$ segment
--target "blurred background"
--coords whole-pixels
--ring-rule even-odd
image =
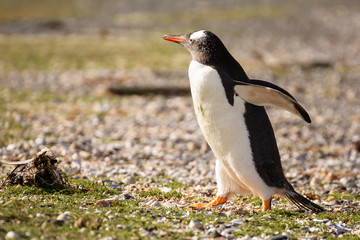
[[[188,91],[187,67],[191,59],[189,54],[178,45],[163,41],[162,35],[185,33],[201,29],[211,30],[220,37],[251,78],[264,79],[283,87],[293,94],[311,115],[313,123],[309,125],[283,111],[268,109],[274,126],[287,175],[293,182],[308,183],[313,179],[327,180],[330,185],[344,178],[350,192],[359,185],[360,113],[359,103],[360,83],[360,4],[358,0],[321,0],[317,1],[253,0],[196,1],[140,0],[62,0],[0,0],[0,139],[1,159],[16,160],[29,158],[45,146],[55,151],[64,161],[69,173],[92,177],[123,177],[130,175],[157,176],[163,171],[179,180],[191,183],[214,183],[213,158],[200,132],[193,114],[191,98]],[[115,95],[108,92],[126,89],[131,93],[139,89],[136,95]],[[151,91],[160,87],[166,89],[159,94]],[[178,95],[170,89],[182,89],[182,95]]]
[[[256,68],[256,61],[261,60],[273,65],[300,63],[306,64],[313,61],[333,64],[341,60],[346,64],[355,64],[359,55],[358,43],[359,5],[358,1],[336,1],[332,0],[310,1],[286,1],[282,0],[252,1],[175,1],[160,0],[152,1],[141,0],[127,1],[66,0],[61,2],[53,0],[46,1],[36,0],[27,1],[17,0],[2,0],[0,4],[0,17],[1,49],[2,55],[0,66],[1,72],[22,71],[55,71],[107,69],[113,70],[146,68],[152,70],[183,70],[188,64],[188,54],[180,49],[160,41],[162,35],[169,33],[184,33],[201,29],[211,30],[219,35],[237,58],[245,65]]]

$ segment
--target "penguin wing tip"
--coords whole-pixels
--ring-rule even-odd
[[[301,116],[302,119],[308,123],[311,123],[312,122],[310,117],[308,113],[306,111],[299,103],[295,102],[294,101],[294,106],[295,108]]]

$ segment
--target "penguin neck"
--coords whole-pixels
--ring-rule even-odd
[[[208,52],[204,54],[199,55],[197,54],[193,55],[193,60],[194,60],[202,64],[209,66],[213,68],[222,70],[228,73],[231,78],[235,80],[248,81],[250,80],[242,67],[236,60],[228,51],[225,47],[222,51],[210,52]]]

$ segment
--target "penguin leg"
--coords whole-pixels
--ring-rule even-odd
[[[209,203],[198,203],[187,206],[187,208],[194,209],[210,208],[213,207],[220,205],[226,202],[227,201],[231,191],[229,188],[229,185],[231,181],[222,164],[218,159],[216,162],[216,166],[215,170],[216,172],[217,184],[218,190],[216,199]]]
[[[261,211],[266,211],[271,210],[271,206],[272,196],[271,198],[266,200],[264,199],[262,199],[262,204],[263,202],[262,209],[263,210],[259,209],[252,209],[254,210],[252,211],[257,213]]]
[[[263,211],[271,210],[271,206],[272,196],[270,199],[264,200],[265,199],[262,200],[263,204]]]

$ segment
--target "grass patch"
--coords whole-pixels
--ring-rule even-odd
[[[343,192],[338,191],[338,192],[335,191],[328,195],[334,198],[334,200],[347,200],[356,201],[360,201],[360,196],[358,195],[353,194],[349,193]]]
[[[162,192],[162,191],[158,189],[153,189],[155,190],[141,191],[136,192],[138,193],[140,197],[147,197],[151,196],[163,199],[169,199],[174,198],[178,199],[182,198],[182,193],[175,190],[171,190],[170,192]]]
[[[203,10],[180,12],[135,12],[127,14],[120,14],[114,18],[114,23],[136,27],[137,26],[162,26],[166,23],[173,22],[181,22],[180,29],[185,30],[183,26],[191,26],[193,30],[198,26],[208,25],[212,23],[218,24],[222,22],[240,21],[246,19],[271,19],[285,17],[289,16],[291,13],[289,7],[271,6],[255,6],[242,6],[241,8],[237,7],[231,9],[221,8],[201,9]]]
[[[49,0],[45,1],[39,0],[33,0],[29,1],[25,0],[2,0],[0,3],[0,22],[4,22],[24,20],[54,19],[55,18],[73,17],[78,16],[84,14],[84,6],[80,4],[78,0],[67,0],[63,1]]]
[[[254,213],[250,212],[239,215],[226,216],[221,210],[215,210],[211,213],[204,211],[195,212],[176,208],[150,208],[138,203],[146,200],[146,196],[163,195],[161,191],[146,191],[149,195],[140,196],[136,199],[118,200],[110,208],[98,208],[93,205],[98,200],[121,194],[118,190],[112,189],[93,181],[78,179],[71,179],[70,183],[77,188],[60,191],[52,189],[45,189],[30,187],[10,187],[0,190],[0,238],[3,238],[8,231],[15,231],[22,237],[31,239],[40,237],[66,239],[80,238],[87,239],[101,238],[109,236],[119,239],[148,239],[152,238],[159,239],[168,239],[183,238],[194,236],[202,236],[211,225],[217,227],[223,224],[228,224],[231,220],[240,218],[244,220],[243,224],[233,227],[240,228],[241,232],[232,233],[236,236],[259,236],[263,234],[274,236],[286,233],[293,239],[307,236],[310,228],[317,228],[310,236],[319,236],[335,240],[336,235],[323,224],[313,219],[321,219],[331,220],[335,223],[343,222],[349,227],[358,225],[360,221],[360,213],[356,211],[350,211],[343,213],[322,213],[315,215],[308,215],[301,212],[276,209],[266,212]],[[194,231],[188,227],[191,220],[199,220],[204,226],[206,231]],[[165,183],[163,182],[164,178],[154,180],[164,184],[160,187],[173,185],[173,189],[180,189],[185,187],[175,180]],[[71,212],[69,219],[64,222],[56,220],[58,216],[67,211]],[[244,200],[241,196],[239,200],[251,203],[256,198],[250,197]],[[356,235],[344,234],[345,239],[356,239]]]
[[[152,179],[152,181],[158,183],[160,186],[165,187],[170,189],[170,191],[164,191],[160,188],[144,191],[137,191],[137,194],[141,197],[154,197],[162,199],[181,199],[183,196],[181,192],[181,190],[185,190],[188,188],[187,185],[181,182],[171,178],[167,176],[166,176],[158,180]]]
[[[0,232],[0,238],[4,238],[6,232],[13,230],[22,236],[28,238],[44,236],[48,238],[53,238],[61,236],[60,239],[79,238],[84,238],[88,239],[106,236],[111,236],[119,239],[140,238],[148,234],[158,236],[160,231],[168,231],[164,236],[174,238],[192,236],[192,232],[179,233],[167,230],[174,229],[174,222],[178,229],[184,224],[188,224],[188,219],[184,220],[182,211],[178,209],[173,209],[170,213],[168,208],[148,209],[139,206],[140,200],[135,200],[131,199],[115,202],[111,208],[96,208],[90,205],[98,200],[119,194],[118,190],[113,190],[91,181],[71,179],[71,185],[83,186],[80,188],[72,189],[61,191],[31,187],[8,187],[0,191],[0,219],[1,223]],[[62,223],[54,221],[61,213],[68,211],[72,213],[69,220]],[[88,191],[84,191],[80,189],[88,189]]]
[[[0,51],[2,54],[0,61],[0,72],[23,71],[53,71],[82,70],[110,69],[114,70],[119,69],[143,69],[162,70],[160,69],[175,70],[187,68],[191,56],[185,50],[180,47],[167,42],[162,39],[163,33],[147,33],[146,36],[138,35],[134,35],[130,37],[110,36],[105,38],[95,35],[86,36],[76,35],[61,36],[49,35],[31,35],[21,36],[17,35],[3,36],[0,39]]]

